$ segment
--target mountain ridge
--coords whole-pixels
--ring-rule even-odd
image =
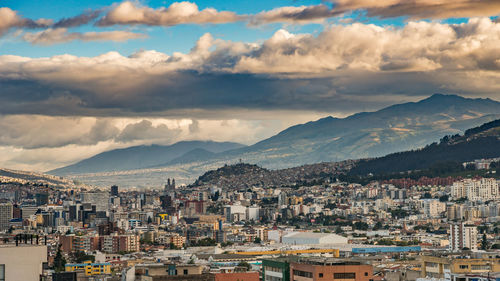
[[[322,162],[334,162],[350,159],[357,159],[379,157],[395,152],[420,148],[430,143],[437,141],[444,135],[453,135],[464,132],[465,130],[500,118],[500,102],[491,99],[467,98],[455,95],[435,94],[419,101],[396,104],[371,112],[361,112],[342,118],[329,116],[302,124],[298,124],[285,129],[271,137],[260,141],[252,145],[226,150],[221,152],[209,153],[198,151],[200,157],[196,157],[196,151],[183,157],[180,154],[166,161],[147,166],[148,167],[170,167],[182,170],[183,176],[189,175],[187,180],[194,179],[211,167],[223,165],[227,163],[237,163],[240,159],[247,163],[257,164],[268,169],[280,169]]]

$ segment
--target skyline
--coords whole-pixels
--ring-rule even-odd
[[[360,111],[371,111],[393,104],[423,99],[435,93],[458,94],[465,97],[498,99],[500,59],[500,25],[496,17],[500,12],[500,5],[494,1],[459,1],[460,6],[440,1],[440,10],[425,1],[378,1],[376,7],[369,1],[277,1],[272,5],[266,1],[255,1],[251,5],[239,2],[215,1],[178,2],[166,1],[118,2],[108,1],[54,1],[50,5],[40,6],[40,1],[3,1],[0,11],[0,98],[0,128],[3,133],[0,139],[1,167],[43,171],[62,166],[109,149],[148,143],[166,144],[186,139],[207,139],[250,144],[273,135],[284,128],[330,115],[341,117]]]

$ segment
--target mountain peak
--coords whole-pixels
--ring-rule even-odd
[[[467,99],[463,97],[458,95],[452,94],[446,94],[436,93],[425,99],[421,100],[421,102],[430,101],[434,101],[451,100],[463,100]]]

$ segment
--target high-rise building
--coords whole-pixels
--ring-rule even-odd
[[[496,179],[492,178],[483,178],[479,179],[466,179],[453,183],[452,190],[451,194],[454,199],[465,198],[471,201],[486,201],[500,199],[500,194],[499,185]]]
[[[119,194],[118,186],[117,185],[113,185],[112,187],[111,185],[111,192],[110,190],[111,196],[118,196]]]
[[[37,193],[35,196],[36,200],[36,204],[37,206],[46,205],[48,204],[48,193]]]
[[[450,225],[450,240],[449,247],[450,251],[460,251],[466,248],[472,250],[477,250],[477,245],[478,237],[477,226],[467,225],[463,223],[453,224]]]
[[[9,223],[10,221],[13,217],[13,206],[10,202],[6,202],[4,203],[0,203],[0,231],[5,231],[9,229]]]

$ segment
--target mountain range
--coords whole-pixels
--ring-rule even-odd
[[[58,175],[113,171],[133,170],[151,168],[164,168],[170,171],[181,170],[188,183],[211,168],[241,161],[256,164],[269,169],[279,169],[321,162],[330,162],[354,159],[379,157],[394,152],[416,149],[438,140],[444,135],[454,135],[463,132],[467,129],[500,118],[500,102],[489,99],[474,99],[453,95],[435,94],[420,101],[393,105],[374,112],[362,112],[343,118],[328,117],[290,127],[272,137],[249,146],[227,143],[217,150],[191,144],[197,142],[183,142],[166,147],[160,146],[144,146],[108,151],[69,166],[49,172]],[[167,149],[169,153],[159,153],[160,149]],[[142,172],[134,171],[136,177]],[[85,182],[85,175],[79,179]]]
[[[183,141],[170,145],[144,145],[112,150],[104,152],[78,162],[72,165],[50,171],[49,173],[55,174],[94,173],[140,169],[165,166],[176,164],[189,162],[201,159],[205,159],[217,154],[225,151],[244,147],[244,145],[236,143],[230,142],[198,141]]]

